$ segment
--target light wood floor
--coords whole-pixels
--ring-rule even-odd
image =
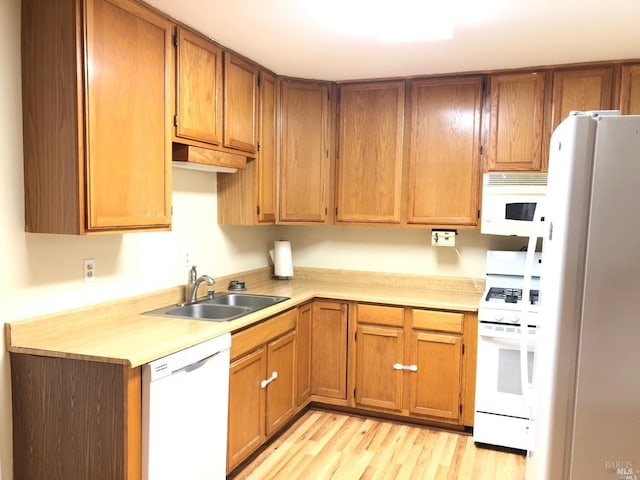
[[[525,478],[525,456],[476,447],[471,436],[418,426],[408,425],[319,410],[309,410],[289,429],[235,476],[234,480],[300,479],[317,480],[379,479],[478,480],[517,480]]]

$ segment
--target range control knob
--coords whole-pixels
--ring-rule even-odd
[[[520,319],[519,316],[514,316],[511,320],[511,322],[515,324],[519,324],[520,323]]]
[[[503,322],[504,320],[504,315],[496,315],[495,320],[497,322]]]

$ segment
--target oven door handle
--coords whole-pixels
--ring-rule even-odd
[[[519,344],[521,339],[521,333],[517,331],[511,332],[500,331],[496,331],[492,329],[483,329],[481,325],[478,332],[478,336],[491,340],[492,339],[503,340],[509,340]],[[528,337],[528,343],[531,344],[535,342],[535,338],[536,332],[535,327],[529,327]]]

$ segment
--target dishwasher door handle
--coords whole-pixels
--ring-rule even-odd
[[[278,375],[277,371],[274,371],[271,376],[268,379],[264,380],[261,381],[260,385],[262,389],[266,388],[266,386],[276,379],[277,379]]]
[[[184,367],[183,368],[185,372],[191,372],[203,366],[211,359],[220,353],[221,352],[217,352],[205,358],[194,363],[188,365]]]

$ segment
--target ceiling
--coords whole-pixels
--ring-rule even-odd
[[[448,40],[384,43],[371,36],[359,36],[321,25],[318,15],[309,15],[303,6],[303,0],[145,0],[150,4],[225,46],[255,61],[281,75],[322,80],[343,80],[476,71],[603,60],[640,58],[640,0],[500,0],[505,4],[495,15],[480,22],[454,26],[453,38]],[[368,4],[393,5],[396,16],[387,11],[389,22],[408,24],[408,20],[428,16],[410,12],[406,5],[401,16],[397,15],[398,0],[368,0]],[[331,9],[327,0],[310,0]],[[345,10],[334,9],[337,20]],[[353,1],[363,0],[341,0],[338,5]],[[445,3],[465,0],[439,0]],[[465,7],[458,5],[459,11],[464,11]]]

